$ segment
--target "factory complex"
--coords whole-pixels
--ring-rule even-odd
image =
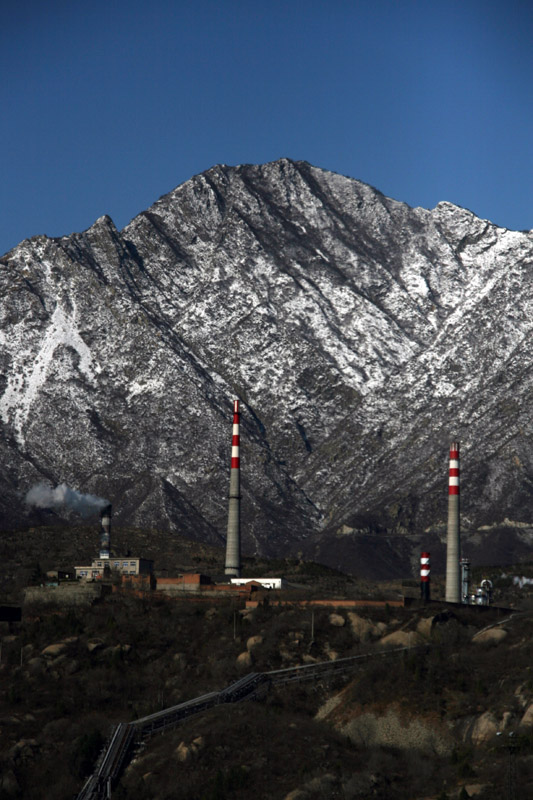
[[[114,554],[111,549],[111,526],[112,506],[107,504],[100,510],[101,524],[98,557],[89,565],[77,566],[69,573],[58,571],[48,576],[47,588],[60,587],[61,580],[74,581],[81,586],[108,585],[114,592],[124,588],[139,592],[156,591],[167,597],[193,596],[197,598],[236,597],[250,600],[254,594],[256,603],[269,592],[290,589],[290,584],[282,577],[242,577],[240,514],[240,415],[239,400],[233,400],[233,413],[229,499],[224,575],[212,577],[198,572],[187,573],[173,577],[156,577],[152,560],[137,556]],[[470,590],[470,560],[461,557],[459,504],[460,488],[459,442],[451,442],[449,459],[446,579],[445,600],[449,603],[488,606],[492,599],[492,584],[485,579],[477,589]],[[431,602],[430,553],[424,550],[420,558],[420,600],[424,603]]]

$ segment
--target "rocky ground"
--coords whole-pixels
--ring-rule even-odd
[[[220,688],[244,674],[403,646],[411,648],[402,655],[371,658],[347,676],[272,689],[261,702],[215,708],[148,742],[133,757],[112,797],[141,800],[247,798],[290,800],[380,798],[393,800],[476,796],[482,800],[499,797],[508,785],[509,762],[517,795],[528,796],[533,789],[531,775],[533,736],[533,616],[528,583],[520,588],[500,570],[494,572],[496,601],[525,610],[509,619],[496,611],[459,607],[451,610],[438,601],[425,607],[373,609],[315,608],[261,606],[244,614],[230,600],[220,604],[116,593],[88,609],[25,607],[22,625],[2,632],[0,674],[0,798],[50,798],[51,786],[57,800],[74,796],[88,773],[112,725]],[[339,598],[366,593],[371,587],[311,565],[277,562],[272,570],[293,569],[308,593]],[[398,586],[372,586],[373,596],[395,597]]]

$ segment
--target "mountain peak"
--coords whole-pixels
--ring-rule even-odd
[[[506,519],[528,523],[533,511],[529,488],[533,473],[530,355],[533,242],[528,234],[509,233],[448,202],[439,203],[431,212],[408,207],[361,182],[286,157],[264,165],[215,166],[166,194],[118,233],[110,216],[100,217],[87,231],[52,241],[42,237],[15,248],[0,266],[1,315],[0,320],[0,448],[6,464],[0,499],[4,528],[30,519],[21,499],[32,484],[44,480],[111,498],[118,523],[175,531],[211,542],[224,540],[231,399],[241,397],[243,458],[242,510],[244,549],[272,554],[300,551],[334,566],[363,563],[370,572],[373,548],[382,542],[396,571],[404,569],[420,544],[439,552],[445,505],[447,431],[463,430],[466,485],[463,507],[473,553],[487,543],[479,529]]]

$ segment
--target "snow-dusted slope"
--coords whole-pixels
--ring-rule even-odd
[[[278,552],[304,550],[331,562],[355,565],[361,536],[405,535],[416,550],[424,530],[441,530],[446,501],[446,449],[451,437],[463,442],[463,511],[470,530],[509,519],[529,524],[533,519],[530,485],[533,474],[531,366],[533,234],[506,231],[446,202],[432,210],[412,209],[359,182],[298,162],[283,160],[262,166],[216,167],[176,188],[118,233],[109,217],[100,218],[87,232],[53,240],[41,236],[24,242],[1,259],[0,384],[1,447],[6,465],[2,496],[4,527],[25,511],[20,499],[35,480],[43,478],[109,497],[123,522],[153,526],[214,540],[224,535],[232,398],[242,398],[243,530],[245,549]],[[402,559],[410,556],[404,542],[390,537],[386,545]]]

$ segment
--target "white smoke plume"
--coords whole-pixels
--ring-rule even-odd
[[[522,589],[525,586],[532,585],[533,583],[533,579],[528,578],[524,576],[514,576],[513,579],[513,584],[517,586]]]
[[[63,483],[54,488],[48,484],[44,483],[39,483],[32,487],[27,493],[25,497],[25,504],[39,508],[58,508],[65,507],[74,511],[84,517],[90,516],[107,505],[109,505],[109,501],[91,494],[83,494],[76,490],[69,487]]]

